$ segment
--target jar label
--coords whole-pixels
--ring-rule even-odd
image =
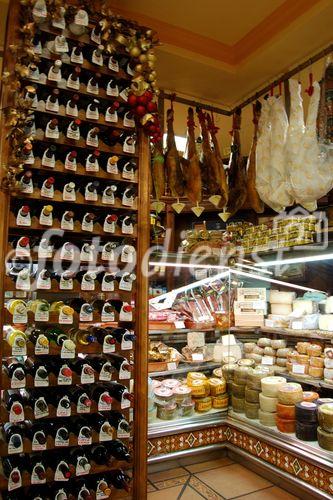
[[[42,468],[45,474],[45,468],[42,463],[41,464],[40,462],[35,465],[33,470],[31,474],[31,484],[45,484],[46,482],[46,477],[40,478],[38,474],[36,472],[36,468]]]
[[[13,434],[12,436],[11,434],[8,444],[8,453],[9,455],[19,453],[23,453],[23,442],[22,437],[18,434]],[[15,444],[15,441],[19,441],[19,445],[18,447],[16,442]]]
[[[67,469],[68,466],[66,462],[62,461],[58,464],[58,465],[55,472],[54,479],[56,481],[69,481],[69,478],[65,477],[61,471],[60,467],[63,465],[65,465]]]
[[[15,407],[19,407],[20,408],[20,412],[14,412],[13,409],[13,404],[9,412],[9,422],[14,423],[21,422],[25,420],[24,412],[23,407],[21,403],[15,402]]]

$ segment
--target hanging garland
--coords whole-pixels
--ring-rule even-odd
[[[128,103],[132,109],[138,123],[142,125],[147,135],[151,137],[152,142],[157,142],[161,135],[161,129],[157,112],[157,105],[153,100],[159,93],[156,77],[154,47],[159,43],[155,32],[139,26],[136,22],[114,15],[105,2],[100,3],[89,0],[81,0],[78,6],[70,5],[64,0],[21,0],[19,39],[17,45],[11,45],[9,49],[16,61],[13,73],[5,70],[2,77],[3,84],[7,86],[7,91],[11,96],[12,107],[5,110],[5,124],[9,131],[6,138],[9,142],[10,156],[4,169],[6,173],[3,179],[1,189],[14,191],[19,189],[16,177],[23,169],[23,152],[32,147],[33,137],[28,137],[25,132],[25,126],[33,114],[31,107],[32,99],[27,99],[25,93],[30,91],[32,95],[35,91],[34,87],[24,85],[23,80],[29,77],[29,64],[37,64],[40,60],[38,55],[34,53],[33,39],[40,24],[47,22],[51,23],[55,22],[73,31],[76,27],[75,18],[79,11],[84,10],[95,22],[101,26],[101,43],[104,47],[104,51],[110,55],[122,52],[129,56],[129,64],[133,72]]]

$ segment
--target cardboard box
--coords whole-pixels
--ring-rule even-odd
[[[267,301],[266,294],[266,288],[237,288],[237,300],[239,301],[250,300],[255,301],[259,300],[263,301]]]

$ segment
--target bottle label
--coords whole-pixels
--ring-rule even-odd
[[[61,78],[61,71],[55,72],[53,71],[53,67],[51,67],[48,73],[48,79],[51,81],[60,82]]]
[[[88,373],[84,373],[86,367],[87,368],[89,369],[91,367],[87,364],[84,364],[82,368],[81,377],[81,383],[84,384],[90,384],[95,382],[95,380],[94,371],[92,374]]]
[[[103,425],[99,433],[99,442],[103,442],[110,441],[114,439],[114,435],[113,434],[111,435],[104,431],[103,430]]]
[[[68,466],[66,462],[62,461],[58,464],[58,465],[55,472],[54,479],[56,481],[69,481],[69,478],[66,478],[61,471],[60,467],[63,465],[65,465],[67,469]]]
[[[123,100],[127,102],[128,101],[128,97],[130,89],[128,88],[126,88],[122,90],[119,95]]]
[[[42,463],[41,464],[40,462],[35,465],[33,470],[31,474],[31,484],[45,484],[46,482],[46,477],[42,478],[40,478],[36,472],[36,468],[42,468],[45,473],[45,468]]]
[[[81,306],[80,315],[80,321],[85,322],[89,322],[93,321],[93,312],[89,313],[85,312],[83,308],[84,308],[85,305],[90,305],[88,304],[84,304]]]
[[[135,147],[136,141],[130,137],[126,139],[125,140],[123,144],[123,150],[125,153],[134,154],[135,154]],[[130,143],[129,140],[129,139],[131,139]]]
[[[72,376],[66,376],[61,373],[61,369],[57,378],[57,381],[58,385],[71,385],[72,383]],[[65,364],[61,366],[64,368],[68,368],[68,365]]]
[[[56,37],[54,42],[54,46],[55,52],[60,53],[68,53],[69,51],[68,41],[62,39],[60,40],[59,41],[59,37]]]
[[[109,107],[106,111],[105,116],[105,120],[106,122],[117,123],[118,121],[118,115],[117,111],[112,112],[108,111],[111,109]]]
[[[62,406],[61,403],[62,401],[66,401],[66,403],[70,403],[68,396],[64,396],[59,402],[57,407],[56,414],[57,417],[66,417],[71,416],[71,406],[70,404],[66,404],[66,407]]]
[[[77,409],[77,413],[84,414],[90,413],[90,406],[87,406],[80,401],[80,399],[78,400]],[[83,399],[87,398],[88,400],[88,396],[85,392],[82,396]]]
[[[49,188],[47,187],[43,184],[42,189],[41,187],[41,192],[40,192],[42,197],[51,198],[51,199],[54,198],[54,189],[53,185],[50,187]]]
[[[98,135],[97,135],[94,137],[92,137],[90,133],[89,131],[86,140],[86,144],[89,146],[96,148],[98,147],[99,140],[98,139]]]
[[[105,395],[109,396],[110,395],[106,392],[104,392],[100,397],[98,403],[98,411],[110,411],[111,409],[111,403],[107,403],[101,399]]]
[[[109,273],[106,273],[103,278],[102,283],[102,287],[101,285],[102,292],[110,292],[114,291],[114,283],[113,279],[111,282],[106,281],[105,278],[106,276],[110,276],[113,274]]]
[[[34,380],[34,386],[37,387],[45,387],[49,386],[49,378],[41,378],[38,374],[38,369],[37,371]]]
[[[115,72],[119,72],[119,65],[118,61],[111,56],[109,59],[108,66],[110,70]]]
[[[18,346],[14,343],[12,346],[12,355],[15,356],[26,356],[27,354],[26,342],[23,346]]]
[[[125,369],[125,366],[128,365],[128,361],[126,360],[124,360],[121,365],[119,371],[119,380],[129,380],[131,377],[131,372]]]
[[[44,397],[39,397],[41,398],[38,398],[34,406],[34,415],[36,419],[44,418],[45,417],[49,415],[49,411]],[[43,403],[43,407],[45,404],[45,409],[39,409],[37,405],[39,404],[37,403]]]
[[[108,159],[107,166],[107,172],[113,174],[118,174],[119,172],[117,164],[117,161],[114,161],[112,156]]]
[[[91,155],[89,155],[86,161],[86,163],[85,168],[87,172],[98,172],[99,170],[99,164],[97,160],[91,161],[90,162],[89,156]]]
[[[121,403],[121,409],[123,409],[130,408],[131,404],[129,400],[125,397],[125,393],[122,394]]]
[[[32,150],[31,150],[28,156],[24,159],[24,163],[29,165],[34,164],[35,160],[35,158]],[[36,95],[36,99],[37,101],[37,97]]]
[[[83,64],[84,61],[82,52],[78,55],[75,54],[75,47],[74,47],[71,54],[71,62],[77,64]]]
[[[97,95],[99,94],[99,88],[98,84],[94,85],[92,85],[90,79],[87,85],[87,92],[92,94]]]
[[[123,247],[121,255],[121,262],[129,263],[133,263],[134,262],[135,248],[135,247],[128,245],[127,245]]]
[[[82,249],[80,255],[80,260],[83,261],[88,262],[92,262],[94,259],[94,252],[92,251],[84,251],[84,249]]]
[[[48,226],[52,226],[53,222],[53,219],[52,214],[48,215],[43,214],[43,211],[40,216],[39,221],[40,225]]]
[[[60,259],[63,260],[73,260],[74,258],[74,249],[71,245],[69,249],[67,247],[63,246],[61,249],[60,255]]]
[[[18,468],[14,468],[11,472],[9,477],[8,480],[8,491],[12,491],[21,487],[22,485],[22,479],[20,470]],[[13,480],[13,476],[15,473],[15,481]]]
[[[107,88],[106,92],[108,96],[118,97],[119,95],[119,90],[118,85],[113,86],[112,83],[113,82],[109,82],[107,86]]]
[[[98,195],[96,190],[92,191],[94,192],[89,191],[88,186],[86,186],[85,191],[85,200],[90,201],[98,201]]]
[[[113,261],[115,260],[115,256],[114,251],[112,248],[110,251],[106,251],[105,248],[106,247],[103,247],[102,254],[102,260]]]
[[[122,429],[121,428],[121,421],[118,426],[117,433],[117,438],[121,439],[124,438],[128,438],[130,437],[130,433]],[[124,422],[126,422],[125,419]]]
[[[65,344],[67,343],[65,342],[62,344],[61,351],[60,355],[61,359],[74,359],[75,357],[75,349],[73,350],[67,349]]]
[[[59,111],[59,102],[57,98],[54,103],[49,96],[46,101],[45,109],[48,111],[52,111],[58,113]]]
[[[73,171],[76,171],[77,169],[77,162],[75,157],[73,160],[69,160],[69,157],[70,153],[66,156],[65,163],[65,169]]]
[[[91,467],[92,466],[88,463],[85,463],[83,466],[80,462],[83,458],[83,460],[87,457],[81,456],[80,455],[77,459],[76,470],[76,474],[77,476],[81,476],[89,474]],[[85,490],[89,492],[84,486],[82,489],[81,487],[81,492]],[[81,493],[82,498],[83,500],[83,497]]]
[[[30,281],[29,277],[26,279],[19,274],[17,275],[16,284],[16,289],[18,290],[22,290],[29,291],[30,289]]]
[[[126,191],[125,191],[122,198],[122,205],[132,207],[134,206],[134,196],[127,196]]]
[[[107,368],[105,367],[110,365],[106,363],[102,366],[102,368],[99,374],[99,380],[102,381],[106,381],[108,382],[112,380],[112,372],[106,369]]]
[[[81,427],[78,437],[78,445],[80,446],[91,445],[92,443],[92,438],[91,436],[89,437],[84,436],[83,431],[83,429],[90,430],[88,427],[83,427],[82,429]]]
[[[76,193],[75,189],[73,189],[69,191],[66,189],[66,185],[63,190],[63,200],[66,201],[76,201]],[[64,221],[69,223],[72,221]]]
[[[104,339],[103,346],[103,353],[105,354],[114,353],[116,349],[114,343],[112,344],[108,343],[108,339],[109,340],[113,338],[109,335],[106,335]],[[113,317],[113,319],[106,319],[104,318],[102,313],[102,321],[114,321],[114,314]],[[112,315],[108,315],[108,316],[112,316]]]
[[[82,9],[79,9],[76,14],[74,19],[74,23],[81,26],[88,26],[89,22],[89,18],[88,15],[86,11]]]
[[[76,104],[74,107],[72,107],[70,106],[69,102],[67,102],[66,107],[66,115],[68,115],[74,117],[78,117],[78,108]]]
[[[80,138],[80,130],[78,126],[75,131],[70,126],[67,128],[67,132],[66,134],[67,138],[78,141]]]
[[[124,338],[123,337],[121,344],[121,350],[132,350],[133,348],[133,344],[132,340],[124,340]]]
[[[58,126],[54,127],[56,128],[51,128],[49,122],[46,127],[45,136],[46,138],[59,139],[59,135],[60,137]]]
[[[98,108],[91,110],[91,105],[88,105],[88,107],[86,111],[86,119],[98,120],[99,118],[99,113]]]
[[[46,290],[50,290],[51,288],[51,277],[43,278],[39,275],[37,279],[37,289]]]
[[[61,229],[66,230],[70,230],[71,232],[74,228],[74,223],[73,219],[67,220],[65,218],[65,214],[63,214],[61,221]]]
[[[96,500],[102,500],[110,498],[109,495],[105,495],[105,494],[101,489],[102,485],[104,488],[105,484],[105,482],[106,481],[102,480],[98,483],[96,490]]]
[[[10,384],[11,388],[22,388],[26,386],[26,379],[24,375],[24,378],[21,380],[20,381],[17,377],[17,372],[18,371],[14,370],[11,380]]]
[[[130,180],[134,180],[135,176],[135,174],[134,170],[127,170],[124,168],[122,172],[122,178],[125,179]]]
[[[124,127],[128,127],[131,128],[135,127],[135,123],[134,118],[129,118],[127,117],[128,113],[126,113],[124,117],[123,122]]]
[[[110,193],[112,194],[105,194],[105,192],[104,191],[102,198],[102,202],[103,204],[114,205],[115,201],[115,197],[113,192]]]
[[[33,80],[38,81],[40,77],[39,69],[33,70],[30,68],[29,71],[29,78]]]
[[[122,224],[122,228],[121,229],[123,234],[133,234],[134,232],[134,228],[132,223],[128,224],[128,225],[123,222]]]
[[[63,279],[63,277],[61,277],[60,280],[60,284],[59,286],[60,290],[73,290],[73,280],[72,278],[68,279]]]
[[[42,158],[42,166],[45,167],[54,168],[55,166],[55,156],[56,155],[52,154],[51,158],[47,156],[46,152],[45,151]]]
[[[73,315],[67,315],[63,312],[62,308],[59,313],[59,324],[72,324],[73,322]]]
[[[9,455],[19,453],[23,453],[23,444],[22,437],[18,434],[13,434],[12,436],[11,434],[8,444],[8,453]],[[19,440],[19,446],[17,446],[17,442],[15,445],[15,441]]]
[[[94,291],[95,289],[95,282],[94,280],[90,281],[85,280],[84,276],[81,283],[81,290],[84,291]]]
[[[55,438],[55,446],[58,447],[68,447],[69,445],[69,438],[64,440],[64,438],[63,440],[59,434],[59,431],[62,430],[68,431],[64,428],[60,428],[59,430],[58,428]]]
[[[24,412],[22,404],[18,402],[15,402],[15,406],[15,407],[19,407],[21,411],[16,413],[13,411],[13,407],[14,405],[12,405],[10,410],[9,413],[9,421],[10,423],[14,423],[21,422],[25,420]]]
[[[96,34],[94,29],[93,31],[92,29],[91,33],[91,37],[90,35],[91,40],[97,44],[98,45],[102,44],[101,43],[101,36],[100,34]]]
[[[38,18],[46,18],[47,16],[47,10],[46,3],[44,2],[36,2],[36,5],[33,7],[32,14]]]
[[[26,227],[31,226],[31,217],[29,212],[26,216],[22,216],[19,211],[16,220],[16,225],[19,226],[24,226]]]
[[[119,314],[119,321],[132,321],[133,319],[133,317],[132,312],[125,312],[122,308]]]
[[[85,231],[92,232],[93,230],[93,221],[89,221],[88,223],[85,219],[83,219],[82,224],[81,226],[83,231]]]
[[[20,188],[21,192],[25,193],[26,194],[32,194],[33,192],[33,183],[31,179],[30,179],[28,183],[21,183]]]
[[[119,290],[128,291],[132,291],[132,287],[133,283],[132,281],[126,281],[125,279],[125,275],[123,275],[119,283]]]
[[[93,51],[92,59],[92,63],[97,65],[99,66],[103,66],[103,57],[102,53],[101,55],[96,54],[96,50]]]
[[[67,87],[76,90],[80,90],[80,81],[78,77],[76,80],[74,80],[72,79],[70,75],[67,81]]]
[[[40,342],[40,340],[46,338],[44,335],[39,335],[36,341],[34,352],[35,352],[35,355],[45,355],[49,354],[49,343],[45,344],[47,345],[42,345],[44,344]],[[46,311],[44,312],[48,314],[48,311]]]
[[[28,322],[28,318],[27,311],[26,307],[22,308],[22,305],[19,305],[15,307],[13,314],[13,323],[17,323],[17,324],[21,323],[25,324]]]
[[[44,322],[45,322],[49,321],[49,310],[43,310],[43,305],[41,304],[37,306],[35,314],[35,321]],[[45,347],[43,346],[39,346],[43,348],[43,353],[45,353]],[[46,347],[47,352],[48,354],[48,347]],[[35,346],[35,350],[36,352],[36,348]]]
[[[42,444],[39,443],[36,437],[36,434],[34,434],[32,441],[32,451],[43,451],[47,449],[47,444],[46,442]],[[44,436],[45,438],[45,434],[43,432]]]
[[[116,226],[115,222],[110,222],[112,223],[107,222],[107,220],[105,220],[103,226],[103,231],[109,233],[114,233],[115,231]]]

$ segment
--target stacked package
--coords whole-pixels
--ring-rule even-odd
[[[271,290],[269,299],[270,307],[270,313],[265,321],[265,326],[269,327],[273,327],[280,328],[289,327],[290,320],[289,316],[292,312],[292,306],[293,302],[296,298],[295,292],[290,292],[274,290]]]
[[[333,403],[326,403],[318,405],[318,417],[319,425],[317,429],[317,437],[319,445],[326,450],[333,451]]]
[[[276,426],[276,418],[278,399],[278,393],[280,388],[286,384],[286,380],[284,377],[274,376],[269,376],[261,379],[261,389],[262,391],[259,395],[259,401],[260,405],[259,414],[259,419],[260,423],[266,426]]]
[[[267,309],[266,296],[266,288],[237,288],[237,300],[234,301],[234,316],[235,326],[259,327],[264,326],[264,318]]]
[[[290,352],[287,356],[287,370],[294,375],[311,377],[313,378],[322,379],[324,374],[324,359],[322,356],[322,346],[318,344],[314,344],[309,342],[298,342],[296,345],[296,351]],[[332,371],[332,379],[333,377],[333,369]]]
[[[277,408],[276,425],[278,429],[282,432],[287,433],[291,433],[295,432],[295,404],[303,401],[303,393],[302,386],[297,383],[286,383],[281,385],[278,391],[277,397],[278,401]]]

